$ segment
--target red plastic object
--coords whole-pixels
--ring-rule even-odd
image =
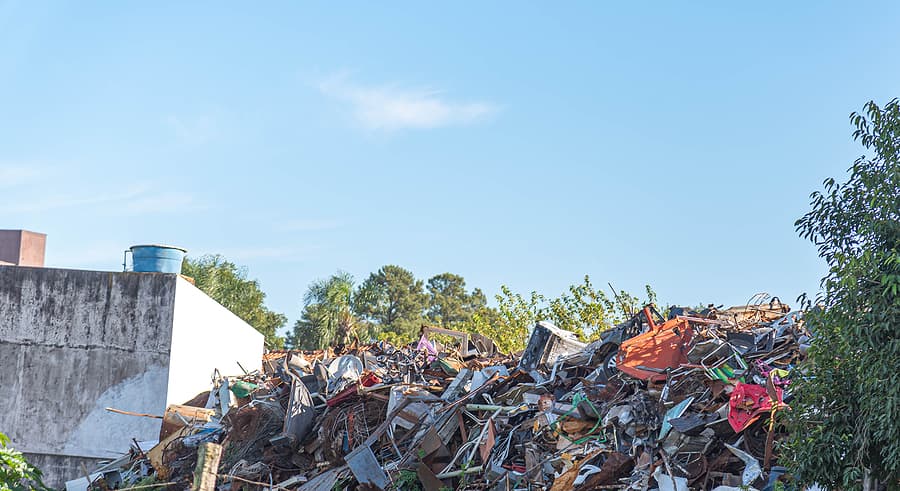
[[[370,387],[374,385],[378,384],[383,381],[373,373],[375,372],[365,372],[360,379],[360,383],[365,387]]]
[[[754,422],[764,413],[771,412],[773,408],[771,400],[764,386],[753,384],[746,384],[738,382],[730,397],[728,419],[729,423],[736,433],[741,432]],[[783,402],[783,392],[781,388],[775,388],[778,406],[782,408],[787,407]]]
[[[358,385],[354,384],[335,395],[331,398],[326,401],[326,405],[330,407],[334,406],[358,394]]]
[[[345,389],[326,401],[326,405],[329,407],[336,405],[348,399],[353,396],[358,394],[358,389],[359,385],[370,387],[383,381],[372,372],[366,372],[360,377],[359,382]]]

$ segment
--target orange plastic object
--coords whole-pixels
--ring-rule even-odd
[[[650,381],[657,381],[666,379],[666,370],[688,362],[686,355],[689,349],[693,334],[692,329],[687,319],[676,318],[659,325],[653,325],[650,331],[634,337],[622,343],[617,356],[617,369],[635,378]]]

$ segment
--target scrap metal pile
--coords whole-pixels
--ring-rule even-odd
[[[170,406],[164,417],[159,443],[150,449],[135,448],[91,484],[93,488],[112,489],[151,483],[171,483],[171,489],[202,488],[203,473],[211,474],[216,489],[330,490],[335,489],[461,489],[520,490],[659,489],[663,491],[695,489],[771,489],[783,469],[778,466],[777,441],[785,436],[778,414],[790,407],[790,372],[803,357],[809,338],[801,312],[793,312],[777,299],[724,310],[672,309],[664,320],[650,305],[591,344],[580,343],[572,334],[543,321],[535,325],[524,353],[510,356],[499,354],[487,337],[425,327],[419,342],[399,349],[384,343],[320,352],[276,352],[265,355],[263,371],[232,377],[216,377],[211,391],[182,406]]]

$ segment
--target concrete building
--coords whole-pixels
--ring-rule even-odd
[[[0,230],[0,265],[11,265],[34,266],[40,267],[44,265],[45,253],[46,235],[25,230]]]
[[[10,436],[13,445],[44,471],[49,485],[63,488],[65,480],[82,476],[81,463],[90,469],[97,463],[126,452],[132,439],[157,440],[160,420],[106,412],[107,407],[142,413],[161,415],[168,404],[181,404],[209,388],[214,369],[225,375],[242,373],[238,363],[248,370],[260,369],[264,346],[261,334],[178,275],[158,273],[104,272],[0,265],[0,375],[0,430]]]

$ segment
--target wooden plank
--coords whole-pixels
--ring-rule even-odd
[[[214,491],[216,487],[217,473],[222,450],[222,446],[214,443],[205,443],[199,448],[197,465],[194,472],[194,478],[192,487],[192,491]]]
[[[167,480],[169,476],[170,471],[164,462],[164,453],[170,443],[177,439],[187,435],[187,428],[184,427],[169,435],[146,453],[152,467],[155,469],[160,480]]]

